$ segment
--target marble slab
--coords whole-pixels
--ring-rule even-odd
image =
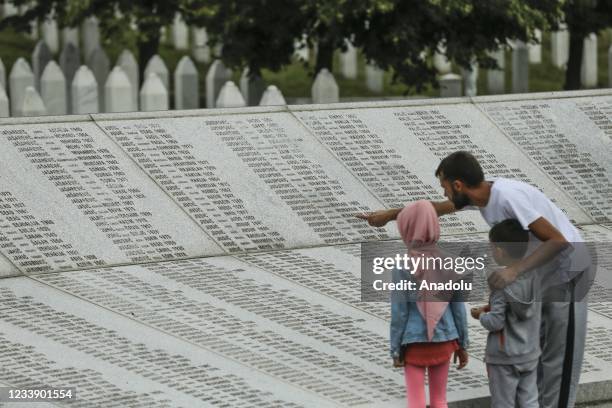
[[[137,263],[218,254],[223,252],[188,215],[184,212],[168,197],[92,122],[74,122],[61,124],[3,125],[0,131],[0,207],[4,216],[0,221],[0,252],[24,273],[34,273],[105,266],[111,264]],[[0,275],[11,273],[6,266],[2,268]]]
[[[609,222],[612,218],[612,146],[611,132],[612,96],[595,96],[589,97],[482,103],[478,105],[504,134],[534,163],[547,174],[549,178],[569,195],[596,222]]]
[[[5,256],[0,253],[0,278],[15,276],[20,275],[21,273]]]
[[[390,368],[388,358],[388,303],[369,304],[359,301],[359,245],[338,246],[178,261],[39,275],[37,280],[163,333],[188,342],[229,360],[242,362],[245,372],[256,371],[280,381],[277,387],[287,387],[285,381],[295,387],[332,400],[333,406],[402,406],[403,379],[400,371]],[[487,397],[488,391],[483,361],[486,333],[476,321],[470,321],[470,364],[465,371],[451,370],[449,381],[449,400],[457,403]],[[612,371],[598,347],[588,346],[582,373],[582,383],[612,380]],[[589,344],[604,341],[602,333],[612,330],[612,319],[592,309],[588,324],[596,329],[589,336]],[[474,234],[466,235],[460,239],[473,240]],[[250,357],[246,361],[239,358],[246,353]]]
[[[263,269],[255,267],[235,258],[215,257],[202,260],[191,260],[45,275],[36,278],[41,281],[159,330],[190,342],[232,360],[240,360],[247,370],[256,370],[334,401],[337,406],[368,406],[385,401],[391,406],[401,406],[404,397],[402,370],[392,369],[388,351],[388,321],[321,293],[314,288],[302,286]],[[470,367],[460,372],[453,370],[449,380],[449,391],[457,399],[479,387],[484,394],[486,379],[483,363],[474,359]],[[351,279],[351,285],[359,289],[359,279]],[[343,272],[352,277],[351,272],[345,267]]]
[[[3,329],[0,342],[1,382],[24,387],[43,383],[58,387],[76,386],[78,399],[92,406],[208,407],[271,407],[285,406],[294,408],[313,406],[331,407],[336,406],[331,399],[271,376],[244,364],[248,359],[248,352],[235,359],[226,358],[190,342],[162,332],[138,321],[72,296],[27,277],[0,280],[0,319]],[[46,274],[41,276],[53,276],[57,274]]]
[[[357,177],[380,199],[388,206],[397,207],[418,199],[444,200],[443,191],[434,173],[441,159],[457,150],[471,150],[482,164],[486,177],[506,177],[519,179],[537,186],[563,209],[575,223],[592,223],[591,219],[556,185],[512,143],[475,107],[469,104],[446,104],[437,106],[404,107],[365,109],[367,108],[323,111],[295,111],[294,113],[315,136]],[[442,227],[445,231],[458,233],[486,231],[488,227],[477,212],[465,211],[443,219]]]
[[[388,238],[390,229],[373,229],[353,215],[384,206],[322,146],[316,142],[289,113],[227,115],[134,121],[126,120],[96,121],[139,165],[172,198],[227,252],[276,249],[384,239]]]
[[[0,125],[0,325],[0,385],[26,386],[40,383],[75,387],[83,403],[93,406],[210,407],[405,407],[403,372],[392,367],[388,352],[390,304],[362,301],[360,295],[361,242],[398,241],[394,225],[375,230],[353,216],[357,212],[397,206],[419,199],[444,199],[434,172],[441,158],[455,150],[472,150],[480,160],[488,177],[514,177],[536,185],[566,212],[596,252],[598,271],[590,293],[587,341],[578,399],[583,402],[612,398],[612,248],[611,137],[612,96],[592,93],[491,97],[445,101],[408,101],[257,109],[100,115],[90,117],[5,120]],[[483,359],[487,333],[470,317],[470,364],[461,372],[451,368],[447,390],[451,408],[487,406],[489,392]],[[443,243],[486,245],[488,228],[475,210],[442,218]],[[475,285],[484,300],[489,290],[482,278]],[[466,308],[481,304],[476,300],[465,304]]]

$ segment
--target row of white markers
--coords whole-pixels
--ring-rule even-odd
[[[167,68],[159,56],[154,56],[145,69],[146,78],[139,91],[135,92],[138,82],[138,68],[132,55],[127,50],[123,55],[123,60],[129,59],[134,62],[134,69],[117,64],[107,76],[103,85],[99,86],[93,71],[87,65],[80,65],[69,85],[61,68],[54,60],[50,60],[43,69],[39,78],[25,59],[19,58],[13,66],[8,78],[8,86],[5,78],[3,65],[0,59],[0,117],[17,116],[61,115],[68,113],[81,114],[104,112],[153,111],[168,110],[170,103],[168,88],[169,84],[169,76]],[[243,95],[234,82],[230,81],[231,71],[225,68],[220,61],[214,61],[207,75],[207,95],[213,102],[206,107],[242,107],[247,105]],[[179,109],[191,109],[199,107],[199,82],[197,69],[189,57],[184,56],[179,62],[174,73],[174,108]],[[262,94],[259,105],[283,105],[287,103],[277,87],[270,85]]]
[[[32,69],[24,59],[18,60],[11,69],[7,85],[5,68],[0,59],[0,117],[28,115],[107,112],[166,110],[170,108],[169,92],[171,79],[166,64],[158,55],[151,58],[144,70],[145,80],[141,87],[138,65],[132,53],[126,50],[119,57],[111,71],[109,58],[99,44],[99,36],[91,35],[93,31],[82,28],[84,37],[96,37],[90,42],[94,48],[87,53],[86,65],[81,65],[78,37],[64,38],[64,47],[59,57],[59,65],[52,60],[54,54],[44,39],[38,42],[32,54]],[[219,61],[214,61],[206,76],[206,107],[239,107],[249,105],[281,105],[286,103],[280,91],[274,86],[265,87],[262,80],[248,78],[248,71],[243,72],[240,82],[240,89],[230,80],[231,72]],[[173,73],[174,97],[173,108],[178,109],[200,108],[199,81],[197,68],[189,57],[183,56]],[[434,55],[434,64],[440,74],[441,96],[449,97],[462,95],[473,96],[477,94],[476,88],[478,69],[476,65],[470,70],[462,70],[461,76],[451,73],[451,65],[441,51]],[[517,42],[512,45],[512,92],[528,92],[529,64],[541,62],[541,46]],[[339,101],[339,89],[333,75],[325,69],[316,76],[311,89],[312,103],[331,103]],[[585,40],[582,67],[582,82],[584,87],[592,87],[597,85],[597,37],[593,34]],[[357,78],[357,50],[349,44],[348,50],[340,57],[340,73],[348,78]],[[555,32],[552,37],[552,57],[555,64],[566,63],[568,46],[565,32]],[[365,69],[367,88],[378,93],[383,91],[384,72],[373,65],[368,64]],[[487,75],[488,93],[506,93],[504,70],[488,70]],[[501,67],[505,67],[504,52],[500,51],[492,54]],[[612,87],[612,46],[609,53],[609,75]],[[307,50],[301,50],[299,58],[308,59]],[[97,22],[88,22],[97,27]]]

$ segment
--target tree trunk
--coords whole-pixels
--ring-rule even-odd
[[[151,28],[153,29],[142,27],[138,28],[141,30],[148,30],[145,40],[138,43],[138,57],[141,85],[146,79],[144,76],[144,71],[148,62],[154,55],[158,53],[159,45],[160,41],[159,30],[159,26],[155,26]]]
[[[315,70],[315,77],[321,69],[326,68],[331,72],[333,68],[333,58],[334,48],[330,42],[324,41],[320,41],[318,44],[316,61]]]
[[[564,89],[567,90],[576,90],[581,88],[581,75],[582,57],[584,45],[584,33],[574,31],[569,26],[570,34],[569,58],[567,65]]]

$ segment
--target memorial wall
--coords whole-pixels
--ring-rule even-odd
[[[101,115],[0,120],[0,277],[0,368],[0,385],[77,387],[77,399],[68,406],[233,407],[405,407],[402,370],[393,368],[388,354],[389,304],[360,301],[360,242],[398,240],[395,224],[373,229],[353,214],[401,205],[419,199],[443,200],[442,191],[434,172],[441,158],[456,150],[471,150],[482,163],[487,177],[514,177],[537,186],[564,210],[589,241],[601,243],[599,276],[612,275],[610,245],[612,236],[612,93],[602,91],[456,99]],[[588,338],[579,399],[612,398],[612,310],[611,283],[604,280],[592,287]],[[449,398],[457,406],[478,406],[489,393],[483,356],[486,332],[470,320],[470,364],[463,370],[450,369]],[[485,241],[488,228],[477,212],[465,211],[443,219],[442,230],[446,241]]]

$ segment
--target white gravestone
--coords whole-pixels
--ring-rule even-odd
[[[306,42],[307,36],[303,34],[302,39],[294,40],[294,56],[299,60],[303,62],[309,62],[309,50],[307,40]]]
[[[240,91],[233,81],[227,81],[221,89],[219,93],[218,97],[216,101],[215,107],[220,108],[228,108],[245,107],[246,103]]]
[[[92,71],[87,66],[82,65],[77,71],[71,85],[71,97],[73,108],[72,113],[78,114],[95,113],[99,113],[98,85]]]
[[[10,113],[9,102],[9,100],[4,87],[1,83],[0,86],[0,118],[5,117],[9,117]]]
[[[120,66],[115,66],[109,74],[104,87],[105,97],[105,112],[126,112],[135,111],[136,109],[133,102],[132,86],[128,77]]]
[[[82,27],[82,37],[84,57],[87,61],[91,53],[96,49],[100,47],[100,38],[99,23],[96,17],[89,17],[83,22]]]
[[[65,115],[67,111],[66,81],[63,73],[58,64],[52,60],[46,66],[41,77],[41,97],[46,108],[48,114],[53,115]]]
[[[261,106],[268,106],[287,105],[286,101],[280,90],[274,85],[268,86],[263,95],[259,104]]]
[[[559,68],[563,68],[567,63],[569,56],[569,33],[567,29],[565,24],[562,24],[559,31],[551,32],[551,57],[553,65]]]
[[[206,76],[206,108],[215,108],[215,103],[221,89],[228,80],[229,82],[232,72],[219,60],[215,60],[211,65]]]
[[[80,43],[79,38],[79,28],[77,27],[66,27],[62,29],[62,41],[64,48],[67,44],[71,43],[77,48],[79,48]]]
[[[35,80],[35,85],[36,89],[40,89],[40,78],[44,69],[48,63],[52,59],[52,55],[50,50],[46,43],[41,39],[36,45],[32,53],[32,69],[34,74]]]
[[[35,19],[30,21],[29,26],[30,24],[30,30],[28,34],[27,35],[30,39],[35,41],[39,39],[39,33],[38,20]],[[17,8],[18,12],[18,14],[23,15],[29,10],[32,8],[32,5],[26,4],[22,4]],[[6,3],[4,4],[8,4],[10,3]]]
[[[140,109],[143,111],[157,111],[168,110],[168,98],[169,100],[168,92],[160,78],[156,73],[150,73],[147,77],[140,91]]]
[[[611,45],[608,51],[608,86],[611,87],[612,87],[612,45]],[[1,60],[0,63],[1,65]]]
[[[195,109],[199,108],[199,78],[197,68],[191,59],[187,56],[183,56],[180,60],[174,72],[174,105],[175,109]]]
[[[211,58],[210,52],[210,48],[207,43],[208,39],[208,36],[205,28],[192,28],[192,35],[193,43],[192,51],[194,59],[198,62],[205,63],[209,63]]]
[[[446,55],[446,47],[442,45],[438,45],[437,49],[434,53],[433,58],[433,62],[434,66],[439,74],[442,75],[447,74],[451,72],[452,66]]]
[[[529,62],[531,63],[538,64],[542,62],[542,48],[541,44],[542,40],[542,31],[536,28],[534,33],[537,40],[537,42],[530,42],[528,46],[529,52]]]
[[[18,8],[10,2],[5,0],[3,6],[3,17],[10,17],[18,14]]]
[[[340,53],[340,70],[343,77],[349,79],[356,79],[358,74],[358,55],[357,50],[352,44],[349,40],[344,40],[347,47],[347,51]]]
[[[28,86],[25,91],[25,94],[22,102],[21,111],[21,116],[25,116],[29,117],[36,116],[42,116],[47,114],[45,106],[40,96],[36,90],[33,86]]]
[[[120,66],[128,77],[132,86],[132,93],[133,105],[137,110],[138,104],[138,90],[140,86],[139,68],[138,63],[132,52],[128,50],[123,50],[119,57],[117,61],[117,65]]]
[[[472,63],[471,69],[466,69],[462,68],[461,70],[464,84],[464,92],[465,96],[476,96],[477,94],[478,65],[477,63]]]
[[[592,33],[584,39],[584,44],[581,68],[581,83],[583,87],[592,88],[597,86],[598,69],[597,46],[597,34]]]
[[[169,90],[169,73],[168,69],[166,65],[160,56],[157,54],[152,57],[148,61],[144,71],[144,76],[148,78],[148,74],[155,73],[159,76],[167,90]]]
[[[105,51],[102,48],[98,47],[90,53],[87,61],[87,65],[92,72],[98,85],[99,106],[101,110],[105,107],[104,98],[104,85],[110,71],[110,61]]]
[[[36,21],[31,21],[30,24],[30,31],[28,35],[28,36],[30,39],[35,41],[39,39],[39,32],[38,25]]]
[[[312,103],[332,103],[339,102],[339,89],[334,77],[327,68],[322,68],[315,78],[311,89],[312,99]]]
[[[212,49],[212,52],[213,58],[217,59],[218,58],[221,56],[223,47],[223,43],[220,41],[218,41],[214,46]]]
[[[373,64],[367,64],[365,68],[366,82],[366,87],[371,91],[379,93],[382,93],[384,89],[384,71]]]
[[[13,65],[9,77],[9,88],[12,116],[21,116],[21,109],[26,89],[29,86],[34,86],[34,75],[29,65],[25,59],[19,58]]]
[[[501,94],[505,93],[505,53],[504,49],[499,49],[499,50],[489,53],[489,56],[495,59],[500,69],[489,69],[487,72],[487,86],[489,94]]]
[[[528,48],[525,43],[521,41],[517,41],[512,53],[512,93],[523,93],[528,92],[529,86],[529,61]]]
[[[3,62],[2,61],[1,57],[0,60],[0,86],[1,84],[3,88],[6,89],[7,84],[6,81],[6,69]]]
[[[187,50],[189,41],[189,30],[180,13],[176,13],[174,19],[172,27],[172,35],[174,48],[178,50]]]
[[[262,78],[258,75],[254,77],[250,77],[248,68],[245,68],[242,73],[240,80],[240,89],[246,102],[248,106],[254,106],[258,104],[261,99],[266,87],[265,83]]]
[[[60,49],[59,36],[59,32],[57,22],[54,17],[48,17],[41,25],[42,38],[48,46],[52,54],[57,54]]]
[[[60,55],[59,63],[66,81],[67,109],[67,113],[72,113],[71,92],[71,84],[75,74],[81,64],[80,53],[78,48],[71,42],[69,42],[64,47]]]
[[[440,86],[440,97],[460,97],[462,94],[462,77],[458,75],[453,73],[443,75],[439,80]]]

